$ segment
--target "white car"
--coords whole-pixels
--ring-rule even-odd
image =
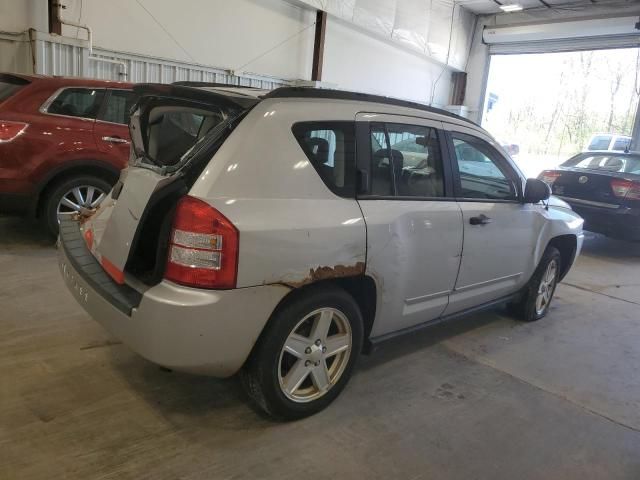
[[[609,133],[598,133],[591,136],[585,148],[586,151],[616,151],[621,152],[628,151],[632,138],[626,135],[621,135]]]
[[[224,377],[240,372],[249,396],[275,417],[290,419],[311,415],[328,405],[343,389],[361,352],[384,340],[507,301],[518,316],[527,322],[546,316],[557,283],[565,276],[583,245],[582,220],[564,202],[551,198],[548,186],[540,180],[526,179],[486,131],[464,118],[418,104],[357,93],[307,88],[281,88],[271,92],[239,88],[145,85],[134,88],[141,98],[131,117],[132,160],[109,196],[92,216],[61,223],[59,257],[62,275],[77,300],[95,320],[145,358],[174,370]]]

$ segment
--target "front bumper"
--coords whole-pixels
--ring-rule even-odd
[[[219,377],[229,377],[241,368],[274,309],[289,290],[286,286],[273,285],[218,291],[189,288],[163,281],[143,292],[139,292],[127,286],[119,286],[108,277],[86,247],[80,235],[78,222],[66,221],[61,225],[58,251],[59,265],[65,283],[78,303],[102,326],[134,351],[152,362],[176,370]]]

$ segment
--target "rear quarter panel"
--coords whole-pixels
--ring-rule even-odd
[[[300,108],[295,100],[280,101],[270,100],[257,105],[223,145],[189,193],[208,202],[233,222],[240,232],[240,243],[237,287],[244,287],[277,283],[297,287],[322,279],[363,274],[366,260],[366,230],[361,210],[355,200],[338,197],[327,188],[297,142],[290,128],[297,121],[330,120],[354,120],[353,107],[307,101],[305,108]]]

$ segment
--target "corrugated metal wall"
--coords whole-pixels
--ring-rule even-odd
[[[94,55],[110,60],[123,61],[127,66],[129,81],[138,82],[147,82],[170,83],[177,81],[199,81],[241,85],[267,89],[272,89],[289,83],[281,79],[249,74],[236,75],[223,69],[156,58],[129,54],[117,53],[94,48]],[[120,66],[116,64],[104,63],[88,59],[88,76],[107,79],[119,79]]]
[[[0,38],[0,58],[11,59],[3,69],[17,72],[67,76],[81,76],[93,78],[115,80],[126,80],[121,72],[122,67],[115,63],[107,63],[90,59],[86,41],[32,31],[32,38],[26,33],[22,35],[9,38]],[[177,81],[198,81],[231,84],[268,89],[272,89],[291,83],[281,79],[245,73],[239,75],[223,69],[188,63],[111,51],[93,47],[93,55],[113,61],[123,62],[127,68],[127,81],[140,82],[171,83]],[[32,53],[35,58],[35,73],[31,57]]]

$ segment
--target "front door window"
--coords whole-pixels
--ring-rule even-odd
[[[456,132],[452,133],[455,156],[459,173],[459,197],[470,199],[497,200],[517,200],[517,195],[514,183],[509,177],[508,172],[496,151],[486,142],[470,135]]]

